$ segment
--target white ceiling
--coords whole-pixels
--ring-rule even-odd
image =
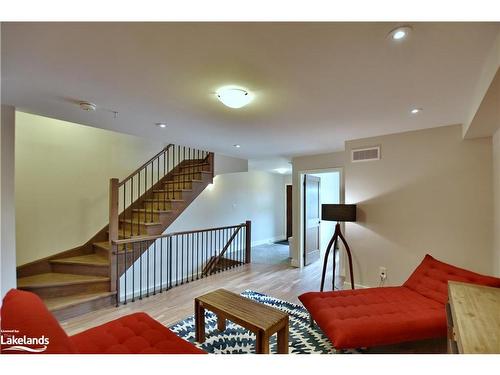
[[[403,43],[395,44],[386,38],[388,32],[399,24],[393,23],[10,23],[2,25],[2,102],[30,112],[84,124],[206,149],[244,158],[288,158],[294,155],[320,153],[342,149],[344,140],[459,123],[463,123],[470,111],[473,88],[477,81],[484,61],[500,28],[500,23],[414,23],[412,36]],[[212,93],[224,84],[240,84],[255,93],[256,99],[247,107],[235,110],[223,106]],[[82,112],[74,102],[88,99],[100,108],[94,113]],[[408,113],[412,107],[421,107],[425,110],[415,117]],[[165,120],[169,126],[163,130],[153,125]],[[119,111],[118,119],[105,109]],[[231,146],[237,143],[242,145],[238,150]]]

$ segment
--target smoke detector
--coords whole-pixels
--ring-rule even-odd
[[[94,103],[84,101],[79,103],[80,108],[85,111],[92,112],[90,111],[95,111],[97,107],[96,106]]]

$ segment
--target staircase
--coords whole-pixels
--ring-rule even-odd
[[[116,279],[121,277],[112,271],[113,254],[111,250],[111,240],[131,239],[162,234],[204,189],[208,185],[213,182],[214,162],[213,153],[179,146],[169,145],[135,171],[121,182],[117,179],[110,179],[110,224],[102,229],[82,246],[18,267],[17,272],[17,282],[18,288],[36,293],[42,298],[48,308],[58,319],[62,320],[107,306],[114,305],[116,300]],[[124,244],[116,250],[121,251],[127,250]],[[136,259],[141,254],[133,254]],[[129,264],[135,259],[129,259]]]

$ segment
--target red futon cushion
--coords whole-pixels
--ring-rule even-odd
[[[206,352],[199,349],[192,344],[180,338],[167,328],[160,323],[144,313],[134,313],[75,335],[70,337],[80,353],[93,354],[126,354],[131,353],[138,354],[159,354],[163,353],[174,354],[201,354]]]
[[[204,352],[188,342],[180,338],[167,328],[144,313],[131,314],[72,336],[68,337],[65,332],[37,295],[29,292],[12,289],[4,298],[1,310],[1,327],[5,342],[6,334],[6,329],[13,332],[8,334],[20,337],[26,336],[33,338],[46,337],[49,341],[43,353],[109,354],[113,353],[136,354],[158,353],[171,354],[199,354]],[[8,349],[13,345],[2,345],[2,353],[29,353],[30,351]],[[29,345],[30,349],[42,350],[44,345]]]
[[[1,349],[2,353],[7,354],[11,354],[30,353],[29,349],[46,353],[77,353],[76,348],[70,339],[54,317],[47,309],[44,304],[38,296],[32,293],[15,289],[11,289],[3,299],[1,311],[1,326],[3,339],[4,343],[8,337],[22,338],[25,336],[32,339],[41,339],[45,338],[49,341],[45,349],[43,344],[39,345],[22,344],[18,345],[2,344]],[[27,348],[23,350],[20,346]]]
[[[453,280],[500,287],[500,279],[481,275],[446,264],[427,255],[403,286],[327,292],[313,292],[302,294],[299,298],[319,326],[337,349],[368,347],[446,336],[446,321],[444,304],[447,299],[447,280]]]

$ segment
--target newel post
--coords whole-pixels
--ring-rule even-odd
[[[251,221],[247,220],[245,224],[246,228],[246,234],[245,253],[245,263],[250,263],[251,261]]]
[[[110,250],[108,255],[109,259],[110,269],[109,273],[110,281],[110,289],[113,293],[117,291],[116,283],[117,285],[117,269],[115,265],[116,263],[116,254],[117,246],[112,242],[118,240],[119,212],[118,214],[119,208],[118,198],[119,190],[119,180],[115,178],[110,179],[109,192],[109,246]]]
[[[212,176],[212,180],[214,177],[215,168],[214,153],[212,152],[210,152],[208,156],[208,161],[211,168]]]

